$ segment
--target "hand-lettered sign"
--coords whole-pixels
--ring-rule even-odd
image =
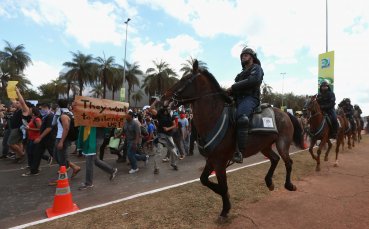
[[[100,99],[82,96],[76,96],[73,105],[73,110],[75,122],[75,126],[107,127],[117,128],[123,126],[125,118],[129,105],[128,103],[104,99]]]

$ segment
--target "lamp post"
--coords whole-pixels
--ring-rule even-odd
[[[127,40],[127,36],[128,22],[132,19],[128,18],[124,23],[126,24],[126,35],[125,44],[124,59],[124,64],[123,79],[123,88],[125,88],[125,80],[126,64],[126,54]],[[125,91],[124,89],[124,93],[125,94]],[[124,95],[124,97],[126,96]]]
[[[328,0],[326,0],[326,52],[328,52]]]
[[[284,102],[284,80],[286,73],[287,72],[280,73],[282,76],[282,103],[281,107],[283,110]]]

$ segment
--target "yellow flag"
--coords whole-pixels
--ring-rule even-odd
[[[6,90],[7,90],[8,98],[10,99],[14,99],[18,98],[17,93],[16,95],[16,91],[15,89],[18,82],[19,81],[8,81],[8,84]]]

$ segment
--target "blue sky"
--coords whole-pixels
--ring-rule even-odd
[[[265,72],[264,81],[272,86],[275,92],[282,92],[282,72],[286,72],[284,83],[284,92],[292,92],[296,94],[312,94],[316,92],[318,54],[325,52],[325,0],[304,1],[300,0],[263,0],[259,1],[243,0],[222,1],[210,0],[139,0],[135,1],[123,0],[99,0],[95,1],[81,0],[0,0],[0,39],[10,41],[13,45],[24,44],[34,63],[25,72],[35,87],[54,79],[63,68],[62,63],[71,59],[71,52],[79,51],[96,56],[115,56],[117,63],[122,64],[124,56],[125,28],[124,20],[131,18],[128,28],[127,57],[128,62],[138,61],[143,71],[152,66],[152,60],[165,60],[180,74],[179,67],[191,56],[206,62],[209,69],[223,86],[229,87],[240,70],[239,55],[243,44],[247,44],[256,50]],[[361,106],[365,114],[369,116],[369,84],[367,80],[366,67],[369,60],[369,1],[362,0],[342,1],[329,1],[329,51],[335,50],[335,93],[338,101],[349,96],[353,102]]]

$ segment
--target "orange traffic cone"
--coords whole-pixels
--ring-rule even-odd
[[[61,166],[59,172],[59,178],[57,182],[56,192],[55,193],[53,207],[46,210],[46,213],[48,218],[63,214],[64,214],[78,210],[79,210],[78,206],[72,201],[72,195],[71,193],[67,175],[67,171],[65,166]]]

